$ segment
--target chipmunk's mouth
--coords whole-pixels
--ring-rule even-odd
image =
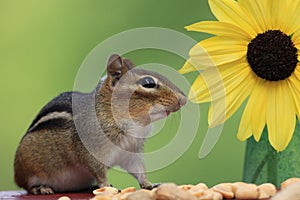
[[[172,111],[166,111],[167,116],[169,116],[171,112]]]
[[[172,111],[171,111],[161,110],[163,111],[150,112],[149,115],[152,122],[161,119],[168,117]]]
[[[157,104],[151,107],[148,113],[150,118],[152,122],[154,121],[168,117],[172,112],[176,112],[176,111],[180,110],[180,109],[186,102],[186,101],[182,103],[180,102],[178,102],[178,105],[166,106],[161,104]]]

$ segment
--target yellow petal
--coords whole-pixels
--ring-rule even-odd
[[[237,87],[238,87],[241,82],[247,77],[250,72],[250,68],[246,62],[238,61],[231,63],[218,67],[208,69],[204,71],[199,75],[195,81],[192,86],[189,94],[189,98],[192,102],[199,103],[214,101],[224,97],[226,95],[225,90],[226,88],[226,92],[229,93]]]
[[[300,27],[299,29],[293,32],[292,34],[292,38],[293,42],[295,45],[299,45],[300,41],[299,42],[300,38]]]
[[[298,60],[300,60],[300,28],[299,30],[293,33],[292,38],[293,43],[297,49],[298,51]]]
[[[209,3],[211,10],[216,17],[219,21],[231,23],[237,26],[242,28],[252,36],[250,37],[255,37],[259,31],[256,24],[255,23],[241,8],[238,4],[238,2],[233,0],[209,0]]]
[[[202,70],[210,67],[214,67],[217,65],[221,65],[232,62],[236,61],[246,56],[247,48],[247,44],[241,40],[237,40],[220,37],[216,36],[202,41],[196,45],[191,49],[189,53],[190,57],[190,61],[198,70]]]
[[[268,30],[268,23],[266,20],[266,7],[267,9],[266,2],[267,4],[266,0],[239,0],[238,2],[241,7],[246,11],[250,14],[249,15],[253,17],[257,23],[260,28],[260,31],[258,32],[264,32]]]
[[[268,24],[269,29],[278,30],[283,30],[284,32],[284,29],[287,23],[287,20],[291,20],[292,19],[287,19],[287,14],[289,11],[288,12],[287,2],[286,0],[282,1],[283,0],[267,0],[266,7],[267,5],[265,12],[266,10],[266,20]]]
[[[211,57],[208,53],[206,49],[199,43],[192,47],[189,53],[190,57],[188,60],[188,61],[182,70],[183,71],[187,71],[204,70],[210,67],[216,67],[216,65],[213,61]],[[209,40],[211,39],[206,39]]]
[[[279,81],[275,82],[268,82],[268,104],[266,112],[266,118],[268,130],[268,134],[269,140],[271,144],[277,151],[281,151],[285,149],[289,143],[292,137],[294,131],[296,119],[295,114],[294,103],[288,86],[286,81]]]
[[[184,27],[189,31],[194,31],[210,33],[211,34],[221,36],[225,36],[231,38],[239,38],[244,40],[248,42],[252,39],[250,35],[238,26],[226,22],[214,21],[203,21]]]
[[[182,67],[178,72],[181,74],[189,73],[190,72],[195,71],[197,70],[196,66],[195,66],[191,63],[191,59],[188,59]]]
[[[210,127],[213,127],[222,123],[223,123],[233,115],[240,106],[250,94],[252,92],[252,88],[254,84],[254,81],[253,74],[249,72],[247,73],[241,73],[237,75],[241,76],[239,78],[235,77],[230,80],[227,81],[230,82],[235,82],[235,85],[226,84],[226,86],[224,82],[225,88],[225,94],[226,92],[225,100],[222,98],[212,102],[209,110],[208,117]],[[238,81],[235,80],[238,79]]]
[[[189,92],[189,93],[188,97],[190,101],[194,103],[198,103],[209,102],[210,100],[210,92],[204,79],[201,73],[194,82]],[[206,71],[202,72],[203,73]]]
[[[251,119],[250,121],[252,133],[254,136],[254,140],[259,141],[263,130],[266,124],[266,98],[265,94],[267,94],[267,89],[265,85],[267,81],[263,79],[257,77],[255,81],[255,86],[251,95],[249,98],[247,105],[244,112],[250,112],[251,114]]]
[[[300,81],[300,66],[299,63],[295,69],[294,73],[292,74],[294,74],[296,79],[299,81]]]
[[[296,111],[296,113],[298,117],[299,120],[300,118],[300,97],[299,99],[300,93],[300,81],[296,78],[295,74],[293,74],[289,77],[288,82],[288,83],[291,93],[291,94],[293,98]]]
[[[248,41],[244,41],[238,38],[230,38],[222,36],[215,36],[217,37],[212,37],[204,40],[199,43],[199,45],[203,48],[211,55],[217,55],[227,53],[238,52],[243,51],[245,56],[246,54],[249,42]]]
[[[295,31],[299,30],[300,26],[300,11],[299,13],[300,7],[300,1],[298,0],[285,0],[287,3],[287,9],[286,16],[283,29],[286,34],[288,35],[292,35]]]
[[[250,123],[251,117],[251,112],[249,112],[245,110],[243,113],[240,123],[238,131],[237,138],[242,141],[244,141],[250,137],[252,136],[252,132]],[[247,106],[246,107],[247,109]]]

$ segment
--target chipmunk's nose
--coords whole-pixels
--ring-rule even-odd
[[[187,97],[184,95],[180,95],[179,99],[178,100],[179,107],[180,107],[184,106],[187,102]]]

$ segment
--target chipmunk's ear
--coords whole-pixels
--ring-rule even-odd
[[[133,69],[135,66],[129,59],[125,58],[124,60],[123,58],[123,62],[128,69],[129,70]]]
[[[134,66],[133,64],[130,60],[126,59],[122,59],[119,55],[115,54],[112,54],[108,60],[107,65],[107,74],[109,77],[111,81],[111,85],[114,86],[123,75],[129,70],[133,68]]]

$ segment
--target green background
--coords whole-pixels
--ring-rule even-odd
[[[206,0],[175,1],[171,0],[158,1],[132,0],[128,1],[74,0],[0,0],[0,89],[1,93],[0,104],[0,156],[1,160],[0,175],[0,190],[12,190],[17,189],[13,181],[13,165],[14,153],[21,138],[37,113],[48,101],[61,92],[72,90],[77,71],[85,58],[99,43],[113,35],[129,29],[141,27],[162,27],[182,32],[198,41],[207,37],[208,35],[185,31],[184,26],[203,20],[214,20]],[[236,139],[237,128],[241,115],[241,109],[226,122],[219,141],[211,153],[203,159],[198,159],[198,153],[207,129],[207,113],[209,104],[200,105],[201,117],[200,126],[195,139],[183,156],[172,164],[158,171],[148,173],[149,179],[153,182],[174,182],[178,184],[206,182],[209,186],[222,182],[242,181],[242,176],[245,144]],[[133,60],[135,64],[154,63],[162,63],[172,67],[177,70],[183,65],[184,60],[166,52],[151,50],[142,50],[136,52],[128,53],[127,57]],[[172,114],[162,131],[146,143],[145,150],[149,151],[166,143],[171,139],[172,123],[180,122],[179,114]],[[115,186],[121,188],[131,185],[137,186],[136,182],[130,175],[112,169],[109,173],[109,180]],[[185,75],[192,83],[197,73]],[[103,67],[106,63],[99,63],[99,67]]]

